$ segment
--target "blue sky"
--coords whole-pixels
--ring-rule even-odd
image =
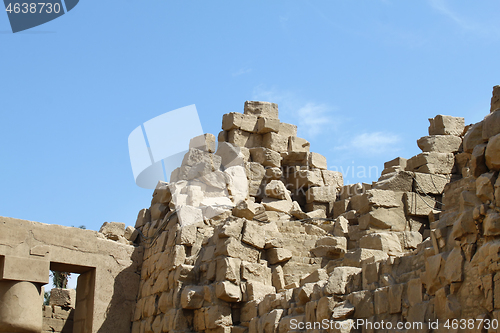
[[[279,103],[281,120],[299,125],[299,135],[311,141],[311,150],[327,156],[329,168],[347,171],[346,183],[369,182],[377,179],[385,161],[398,156],[409,158],[419,152],[415,140],[427,134],[428,118],[440,114],[463,116],[467,123],[478,122],[488,113],[492,86],[499,84],[500,24],[497,17],[500,7],[497,1],[376,1],[170,1],[166,0],[128,1],[109,0],[100,2],[82,0],[71,12],[53,21],[25,32],[11,34],[6,12],[0,14],[0,119],[3,127],[0,133],[0,215],[69,226],[85,225],[97,231],[104,221],[120,221],[132,226],[139,210],[149,206],[152,192],[135,185],[128,155],[127,138],[133,129],[153,117],[184,106],[196,104],[204,131],[218,135],[223,113],[242,110],[245,100],[264,100]]]

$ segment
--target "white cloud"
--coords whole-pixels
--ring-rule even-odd
[[[354,137],[346,144],[342,146],[335,147],[335,150],[352,150],[357,154],[361,153],[371,155],[376,155],[384,153],[393,152],[400,150],[399,146],[401,139],[398,135],[390,133],[376,132],[365,132]]]
[[[429,0],[431,6],[445,16],[449,18],[460,26],[465,29],[473,29],[473,28],[472,24],[451,9],[447,4],[445,0]]]

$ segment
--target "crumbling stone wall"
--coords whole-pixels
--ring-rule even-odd
[[[73,333],[74,314],[76,303],[76,290],[71,289],[53,288],[51,291],[51,295],[49,305],[44,305],[42,309],[43,313],[43,329],[42,333],[54,332],[63,333]]]
[[[215,154],[215,136],[207,135],[195,139],[197,148],[191,146],[181,167],[173,172],[171,184],[159,183],[153,195],[152,206],[140,212],[136,225],[146,237],[142,239],[148,247],[145,252],[140,291],[134,317],[132,332],[292,332],[295,324],[328,321],[351,323],[360,318],[373,322],[427,322],[441,319],[439,330],[444,329],[445,319],[499,319],[495,297],[500,243],[494,239],[500,232],[498,171],[500,167],[500,105],[497,86],[492,101],[492,111],[483,122],[465,127],[463,118],[438,115],[430,120],[429,135],[416,141],[423,153],[408,159],[398,158],[386,163],[380,179],[372,184],[343,185],[341,174],[328,170],[325,157],[309,151],[309,142],[296,136],[296,126],[279,123],[277,105],[263,102],[246,102],[244,114],[234,113],[224,115],[218,148]],[[206,194],[189,181],[198,178],[215,174],[224,180],[217,187],[232,200],[225,202],[232,210],[221,208],[207,219],[207,208],[201,205]],[[248,192],[242,189],[241,168],[245,171]],[[183,211],[196,214],[200,220],[183,217]],[[331,332],[352,330],[338,327],[322,330]]]

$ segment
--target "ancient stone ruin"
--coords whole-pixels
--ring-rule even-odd
[[[217,137],[207,134],[193,139],[180,167],[173,172],[169,183],[159,181],[149,208],[140,211],[134,228],[118,223],[105,223],[99,232],[0,217],[0,332],[116,332],[149,333],[172,332],[240,333],[331,332],[498,332],[500,317],[500,191],[500,85],[493,88],[490,113],[479,123],[465,126],[463,118],[441,115],[431,119],[428,134],[416,142],[423,152],[408,159],[399,157],[386,163],[379,180],[370,184],[344,185],[342,174],[328,169],[326,157],[311,151],[309,142],[297,136],[297,126],[279,122],[277,104],[265,102],[246,102],[243,113],[232,112],[223,116],[222,130]],[[42,306],[42,285],[48,282],[49,269],[80,273],[76,295],[66,290],[57,291],[50,305]]]

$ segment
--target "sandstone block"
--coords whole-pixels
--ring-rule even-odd
[[[384,169],[387,169],[393,167],[397,167],[402,169],[403,171],[406,167],[407,159],[399,157],[396,158],[390,161],[384,163]]]
[[[406,222],[406,218],[402,207],[398,207],[394,208],[378,208],[373,210],[366,214],[362,215],[359,219],[359,223],[360,229],[365,230],[370,227],[378,229],[390,229],[394,231],[401,231],[405,230]]]
[[[181,227],[203,222],[203,217],[202,210],[198,208],[191,206],[183,206],[179,208],[178,207],[177,214]]]
[[[257,123],[257,133],[262,134],[263,134],[271,132],[275,132],[275,133],[279,132],[280,127],[280,123],[279,119],[263,117],[259,117]]]
[[[229,281],[221,281],[223,282],[218,282],[216,285],[216,294],[217,298],[230,303],[235,302],[239,302],[242,298],[241,290],[239,285],[236,285]]]
[[[239,258],[223,257],[219,257],[216,262],[217,262],[216,280],[219,281],[227,280],[233,282],[237,284],[240,282],[240,278],[241,272],[240,274],[241,261]]]
[[[499,171],[500,169],[500,134],[498,134],[490,138],[485,151],[485,162],[488,168],[491,170]],[[498,112],[499,114],[500,116],[500,112]],[[499,126],[500,128],[500,123]]]
[[[291,200],[282,200],[269,198],[265,198],[261,201],[263,205],[267,211],[273,211],[285,213],[289,213],[291,211],[293,203]]]
[[[205,322],[207,329],[215,329],[219,327],[230,326],[233,324],[231,313],[231,309],[229,306],[217,305],[211,305],[205,309]]]
[[[417,144],[422,151],[425,152],[451,153],[457,152],[462,144],[462,140],[460,137],[451,135],[432,135],[423,137],[417,140]]]
[[[326,170],[327,168],[327,161],[326,157],[320,154],[313,152],[312,151],[309,155],[309,166],[312,168]]]
[[[276,290],[274,286],[268,285],[254,281],[248,281],[246,284],[247,288],[248,300],[251,301],[255,300],[260,301],[267,295],[270,294],[275,294]]]
[[[346,300],[336,304],[331,317],[334,320],[340,320],[345,319],[349,316],[353,314],[355,310],[355,307],[348,301]]]
[[[294,136],[289,137],[288,150],[290,152],[309,152],[310,147],[310,143],[307,140]]]
[[[282,181],[276,180],[271,180],[266,186],[265,191],[267,197],[283,200],[291,200],[290,194],[289,193]]]
[[[54,288],[53,288],[50,293],[50,300],[49,304],[52,306],[59,306],[68,308],[72,308],[74,309],[76,305],[76,290],[72,289]]]
[[[424,152],[415,156],[408,160],[406,170],[426,173],[441,174],[448,174],[452,172],[454,165],[455,160],[453,154],[451,153]]]
[[[401,284],[397,284],[389,286],[388,293],[388,297],[389,313],[393,314],[401,312],[402,304],[403,285]]]
[[[257,117],[253,115],[243,114],[242,120],[241,124],[240,129],[244,131],[253,133],[257,133],[257,123],[258,119]]]
[[[335,186],[322,186],[320,187],[312,187],[307,190],[306,195],[306,199],[308,203],[315,202],[326,203],[333,202],[336,200],[337,194],[337,187]]]
[[[324,184],[322,175],[321,170],[296,170],[291,172],[288,176],[288,182],[292,189],[298,189],[302,187],[324,186]]]
[[[336,186],[340,190],[343,186],[343,176],[341,172],[329,170],[323,170],[321,171],[325,186]]]
[[[451,178],[449,175],[439,175],[416,172],[414,173],[415,187],[416,191],[420,193],[434,194],[438,195],[443,193],[445,186],[450,182]]]
[[[278,113],[278,105],[274,103],[265,102],[259,101],[246,101],[244,107],[244,114],[250,115],[254,115],[259,117],[263,117],[277,119],[279,118]]]
[[[278,265],[273,268],[272,273],[272,284],[276,289],[278,291],[285,289],[285,283],[283,270],[282,266]]]
[[[373,188],[374,189],[390,190],[395,191],[407,192],[412,190],[413,180],[412,174],[409,172],[403,171],[400,171],[385,175],[381,177],[378,182],[376,182]]]
[[[484,203],[488,201],[493,202],[494,200],[494,184],[496,180],[496,174],[492,172],[483,174],[476,179],[476,196],[484,202]]]
[[[223,255],[235,258],[239,258],[242,260],[252,262],[257,262],[259,255],[259,251],[251,247],[241,244],[241,242],[231,237],[224,240],[220,240],[217,244],[215,252],[215,255]]]
[[[471,155],[470,164],[470,171],[472,176],[476,178],[480,176],[480,175],[489,171],[487,165],[486,167],[485,152],[487,145],[485,144],[481,144],[476,146],[475,147]]]
[[[288,137],[282,135],[277,133],[271,132],[270,132],[263,135],[263,147],[282,153],[287,152],[288,148]]]
[[[251,148],[250,151],[251,157],[253,162],[256,162],[264,166],[277,167],[281,167],[281,155],[277,152],[273,150],[266,148],[258,147],[260,148]]]
[[[258,205],[253,202],[249,200],[244,200],[242,201],[241,201],[233,208],[232,213],[234,216],[247,219],[252,220],[257,212]]]
[[[344,256],[344,265],[354,267],[361,267],[363,262],[368,263],[375,262],[388,259],[388,255],[384,252],[379,250],[359,248],[353,251],[348,251]]]
[[[482,137],[483,141],[486,141],[492,137],[498,134],[500,134],[500,111],[496,110],[486,116],[483,121],[482,132]]]
[[[242,243],[243,242],[252,246],[258,249],[263,249],[266,243],[265,230],[261,227],[255,222],[251,221],[246,221],[242,239]]]
[[[362,268],[354,267],[343,266],[334,268],[329,277],[324,289],[325,293],[332,295],[344,295],[350,291],[349,285],[352,285],[355,277],[361,274]]]
[[[243,114],[235,112],[230,112],[232,113],[224,114],[223,116],[222,125],[222,129],[226,131],[229,131],[233,129],[240,129],[242,122],[243,118]]]
[[[349,222],[345,217],[341,216],[337,217],[335,221],[333,235],[339,237],[345,237],[349,234],[348,233]]]
[[[439,206],[436,200],[431,197],[426,196],[422,194],[418,194],[414,192],[406,192],[404,196],[406,213],[413,216],[427,216],[431,213],[438,213],[438,210],[436,210]]]
[[[290,260],[292,257],[292,252],[289,250],[282,248],[272,248],[267,250],[267,256],[269,261],[272,265]]]
[[[374,308],[375,314],[379,314],[378,315],[386,313],[389,311],[388,292],[388,287],[385,287],[381,288],[375,289],[373,294],[374,298]]]
[[[461,249],[459,247],[455,247],[450,253],[447,258],[445,264],[443,274],[448,284],[454,282],[461,282],[463,279],[463,268],[464,260]]]
[[[218,145],[217,152],[214,154],[220,156],[221,160],[221,164],[223,168],[227,168],[233,166],[240,165],[244,165],[244,163],[248,161],[250,152],[246,149],[248,148],[239,147],[227,142],[219,142]]]
[[[375,208],[382,207],[388,208],[395,207],[401,207],[403,203],[402,198],[404,193],[400,192],[376,189],[371,189],[362,194],[354,195],[350,200],[350,204],[352,209],[356,210],[360,214],[365,214],[371,210]]]
[[[277,332],[278,325],[284,311],[283,309],[274,309],[267,314],[263,317],[262,318],[262,332],[265,333],[273,333]]]
[[[468,130],[463,139],[463,146],[464,152],[471,153],[476,145],[481,144],[483,143],[482,134],[482,129],[483,123],[482,121],[475,124]]]
[[[450,135],[459,136],[463,133],[465,125],[464,124],[464,118],[460,117],[455,117],[443,115],[438,115],[433,118],[429,118],[430,125],[429,128],[429,135]]]
[[[287,137],[297,136],[297,126],[292,124],[284,123],[280,123],[279,131],[279,135],[280,134]]]
[[[115,240],[118,240],[118,237],[124,237],[125,229],[125,223],[117,222],[104,222],[99,231],[100,233],[104,234],[107,238]]]
[[[216,148],[216,139],[214,135],[212,134],[205,134],[198,136],[191,139],[189,144],[189,148],[194,148],[210,153],[214,153]]]
[[[500,214],[497,212],[493,210],[488,210],[488,211],[485,218],[483,222],[484,234],[484,235],[489,236],[493,236],[500,235]]]
[[[396,234],[392,233],[372,233],[362,237],[359,241],[359,246],[362,248],[372,249],[379,250],[391,255],[400,255],[402,252],[402,250],[399,238]]]
[[[202,307],[204,300],[204,286],[196,286],[186,286],[183,290],[181,294],[181,305],[183,309],[198,309]]]
[[[493,87],[493,91],[490,105],[490,112],[492,112],[500,108],[500,85],[499,87],[498,85]]]
[[[242,279],[249,281],[254,281],[268,285],[272,285],[272,273],[270,268],[265,264],[256,263],[242,262]]]

